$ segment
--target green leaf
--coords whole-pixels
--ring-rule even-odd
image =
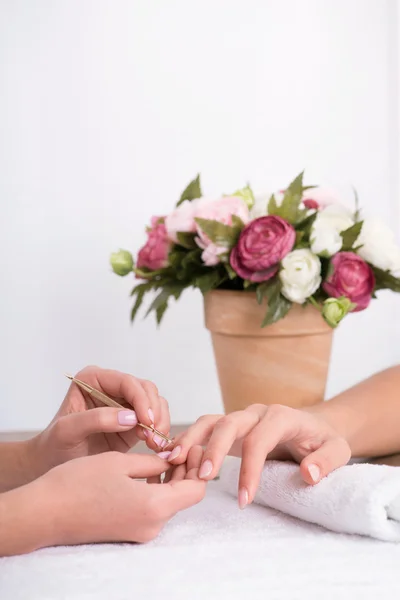
[[[256,291],[256,296],[258,304],[262,304],[264,297],[267,293],[267,291],[270,286],[270,282],[265,282],[258,285]]]
[[[164,314],[168,307],[168,303],[166,301],[165,303],[160,305],[156,310],[156,319],[157,325],[160,325],[161,322]]]
[[[238,276],[236,272],[234,270],[229,263],[225,263],[224,266],[227,272],[228,276],[230,280],[236,279]]]
[[[296,231],[295,247],[299,247],[298,246],[303,239],[305,234],[304,233],[303,231]]]
[[[161,291],[155,298],[151,304],[145,316],[148,316],[150,312],[155,311],[157,317],[157,310],[162,317],[168,305],[168,301],[171,296],[174,296],[176,300],[179,298],[183,290],[186,286],[179,282],[172,282],[165,285]]]
[[[213,269],[208,272],[201,275],[195,278],[193,285],[199,289],[204,294],[215,288],[219,287],[221,284],[227,277],[221,274],[221,272],[215,269]]]
[[[314,213],[308,216],[296,224],[296,231],[302,232],[305,239],[309,240],[312,228],[317,216],[317,212]]]
[[[230,195],[237,197],[241,197],[244,201],[250,210],[254,206],[255,200],[254,194],[249,184],[248,184],[243,188],[238,190],[232,194]]]
[[[233,214],[231,218],[232,220],[232,225],[233,227],[237,227],[241,229],[243,229],[245,226],[244,222],[243,222],[239,216]]]
[[[400,279],[396,277],[390,273],[382,270],[376,267],[372,266],[372,269],[374,273],[376,282],[375,291],[383,289],[389,289],[395,292],[400,293]]]
[[[294,225],[305,218],[307,214],[307,209],[301,209],[300,206],[304,189],[303,184],[303,178],[304,172],[301,172],[291,183],[285,191],[281,205],[278,206],[274,195],[271,196],[268,205],[268,214],[278,216],[284,219]]]
[[[186,232],[177,232],[176,235],[179,245],[187,249],[193,249],[198,247],[195,241],[195,234]]]
[[[136,295],[136,300],[134,304],[132,309],[130,318],[132,323],[133,322],[140,307],[143,301],[145,294],[149,291],[154,288],[154,282],[153,281],[149,282],[143,283],[134,287],[131,293],[131,297]]]
[[[270,198],[268,203],[267,210],[268,215],[277,215],[278,208],[276,200],[274,194],[272,194]]]
[[[286,315],[292,306],[291,302],[281,295],[281,284],[278,278],[267,287],[264,294],[267,298],[268,304],[267,311],[261,326],[262,328],[268,325],[275,323]]]
[[[215,220],[211,220],[199,218],[194,219],[205,234],[214,243],[218,246],[229,248],[231,248],[237,243],[241,230],[241,226],[237,225],[229,226]]]
[[[363,221],[359,221],[347,229],[341,232],[341,236],[343,241],[342,250],[348,251],[353,249],[353,247],[360,234],[363,225]]]
[[[201,197],[202,195],[200,180],[200,174],[198,174],[196,178],[190,182],[182,193],[178,202],[176,206],[180,206],[186,199],[190,201]]]

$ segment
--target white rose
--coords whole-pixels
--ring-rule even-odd
[[[291,252],[281,261],[282,268],[279,275],[282,285],[282,294],[289,300],[296,303],[303,304],[307,298],[311,296],[319,287],[321,283],[321,264],[319,258],[308,249],[299,249]]]
[[[250,219],[252,220],[260,217],[267,216],[268,212],[267,211],[268,204],[271,194],[263,194],[261,195],[255,195],[255,199],[254,204],[250,211]]]
[[[338,204],[333,204],[328,206],[319,212],[311,230],[310,240],[311,242],[311,249],[314,253],[325,257],[329,257],[339,252],[342,246],[342,239],[340,233],[350,227],[354,224],[354,219],[350,211],[342,205]]]
[[[400,270],[400,247],[396,244],[394,232],[383,222],[376,218],[365,218],[360,234],[354,246],[362,246],[357,252],[364,260],[385,271],[390,271],[394,273]]]

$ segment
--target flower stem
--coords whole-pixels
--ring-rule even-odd
[[[310,296],[308,299],[309,302],[320,312],[322,312],[322,308],[320,304],[317,302],[313,296]]]

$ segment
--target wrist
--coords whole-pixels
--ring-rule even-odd
[[[355,456],[353,440],[356,432],[360,426],[360,415],[350,406],[340,403],[338,403],[333,399],[308,407],[304,410],[324,420],[331,428],[335,430],[338,435],[346,440],[349,445],[352,452],[352,456]]]

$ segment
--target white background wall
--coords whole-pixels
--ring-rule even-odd
[[[68,386],[62,374],[92,363],[120,369],[154,380],[170,402],[173,422],[188,422],[203,413],[222,410],[208,333],[203,329],[201,297],[189,291],[167,314],[161,330],[157,330],[152,319],[129,326],[131,280],[116,278],[108,266],[108,254],[119,246],[137,250],[144,240],[143,227],[152,215],[169,211],[187,182],[200,170],[206,191],[228,191],[250,180],[257,189],[282,187],[305,166],[308,182],[341,186],[351,200],[350,183],[357,187],[365,209],[379,214],[399,230],[397,65],[396,50],[396,1],[386,0],[49,0],[0,0],[0,338],[0,429],[41,428],[51,419]],[[400,361],[399,297],[385,292],[366,312],[349,317],[336,334],[328,394],[333,393],[379,369]]]

